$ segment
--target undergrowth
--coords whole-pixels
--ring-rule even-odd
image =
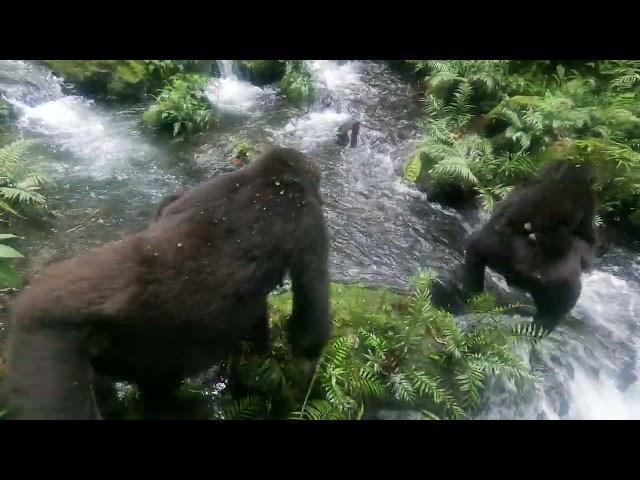
[[[432,306],[429,290],[434,275],[426,271],[414,278],[411,296],[405,297],[383,289],[370,289],[360,285],[332,285],[331,300],[334,333],[315,369],[291,357],[282,328],[291,309],[291,294],[274,295],[270,299],[274,348],[267,358],[252,355],[248,349],[236,360],[234,386],[222,396],[222,418],[233,419],[270,418],[314,420],[345,419],[353,420],[371,417],[378,408],[419,412],[423,419],[464,419],[473,414],[479,406],[488,378],[493,375],[504,376],[521,386],[532,379],[532,374],[514,350],[516,343],[535,341],[544,333],[527,323],[510,326],[503,319],[504,308],[496,307],[495,300],[487,294],[472,299],[471,308],[478,313],[465,327],[459,326],[453,316]]]
[[[408,61],[425,83],[423,137],[405,168],[405,178],[435,191],[453,186],[480,198],[489,211],[513,186],[533,177],[542,165],[551,160],[562,158],[575,161],[591,160],[597,168],[598,178],[596,187],[600,204],[599,214],[607,223],[629,222],[640,227],[638,208],[640,200],[640,89],[638,61],[557,62],[496,61]]]

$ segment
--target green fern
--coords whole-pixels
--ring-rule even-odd
[[[35,207],[46,210],[47,205],[46,198],[40,191],[48,181],[46,177],[32,170],[27,154],[29,150],[36,142],[32,140],[19,139],[0,148],[0,214],[4,212],[16,217],[24,218],[24,211],[30,207]]]
[[[224,418],[228,420],[242,420],[254,418],[257,413],[264,407],[262,401],[259,397],[249,396],[251,397],[246,397],[227,405],[223,411]]]
[[[342,412],[327,400],[315,399],[308,403],[305,407],[304,411],[293,412],[289,419],[302,420],[340,420],[345,418]]]
[[[0,173],[5,176],[10,176],[13,172],[15,167],[19,165],[28,149],[36,143],[34,140],[18,139],[0,148]]]
[[[488,379],[493,376],[502,375],[520,382],[530,381],[526,367],[512,349],[517,342],[525,342],[538,337],[537,332],[524,327],[516,331],[492,316],[504,311],[501,307],[484,300],[484,310],[492,313],[480,317],[485,320],[462,331],[452,315],[434,307],[431,302],[430,288],[435,277],[435,271],[425,269],[411,279],[411,295],[403,300],[408,307],[399,312],[390,305],[400,298],[383,290],[374,290],[357,286],[332,285],[332,305],[335,329],[334,336],[325,349],[312,378],[301,374],[301,365],[293,360],[283,343],[284,330],[277,328],[273,353],[266,358],[250,357],[241,361],[239,378],[250,392],[244,400],[224,397],[222,401],[225,418],[286,418],[308,420],[361,419],[375,405],[392,404],[394,409],[420,411],[425,419],[468,418],[478,406]],[[277,297],[274,325],[279,325],[291,307],[290,293]]]

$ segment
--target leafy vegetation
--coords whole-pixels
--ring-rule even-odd
[[[300,60],[291,60],[286,62],[286,70],[281,82],[282,91],[288,100],[298,105],[308,105],[313,99],[314,91],[312,74],[306,66],[304,62]]]
[[[18,237],[16,235],[3,233],[4,234],[0,234],[0,288],[17,288],[21,286],[21,277],[19,273],[11,263],[14,259],[23,258],[23,255],[12,247],[6,244],[7,241]]]
[[[187,60],[46,60],[45,64],[64,79],[75,84],[80,90],[89,95],[105,95],[113,97],[119,100],[142,100],[146,94],[153,92],[161,88],[173,77],[177,74],[203,72],[209,67],[209,61]]]
[[[640,84],[637,79],[640,64],[636,61],[571,62],[566,66],[561,62],[487,61],[421,61],[408,61],[419,76],[424,76],[426,89],[424,100],[425,116],[423,138],[405,167],[406,178],[435,191],[451,189],[452,185],[471,196],[479,196],[484,206],[489,209],[515,185],[533,176],[542,164],[559,157],[577,161],[592,160],[597,167],[600,214],[608,222],[633,222],[637,215],[640,198],[640,113],[639,106]]]
[[[47,182],[47,178],[34,170],[27,156],[29,149],[35,142],[31,140],[18,139],[0,149],[0,222],[7,223],[12,219],[24,219],[26,214],[34,212],[43,213],[47,207],[46,197],[41,193],[42,186]],[[0,238],[0,287],[6,287],[17,288],[21,283],[19,274],[12,264],[15,259],[22,258],[22,254],[6,243],[18,237],[9,233],[1,233]]]
[[[412,295],[408,298],[382,289],[371,289],[358,285],[332,285],[331,297],[334,335],[320,360],[315,372],[309,372],[290,356],[283,333],[283,325],[291,307],[291,294],[271,296],[271,314],[274,348],[267,358],[254,356],[247,350],[237,359],[235,383],[222,398],[222,418],[360,419],[380,408],[419,413],[426,419],[468,418],[478,407],[488,378],[492,375],[504,375],[521,386],[533,377],[513,348],[516,343],[539,339],[543,333],[528,324],[509,326],[499,316],[505,310],[495,306],[495,301],[487,295],[475,298],[470,306],[481,314],[469,321],[469,326],[461,328],[450,314],[435,308],[431,303],[429,291],[433,275],[427,272],[415,277]]]
[[[32,207],[46,209],[46,199],[40,192],[42,185],[47,182],[47,178],[33,170],[33,168],[25,158],[27,151],[36,142],[28,140],[20,139],[0,148],[0,221],[4,218],[1,216],[8,214],[23,218],[22,212]]]
[[[134,100],[142,98],[147,89],[146,75],[147,71],[145,61],[141,60],[47,60],[43,62],[56,73],[68,81],[72,82],[85,93],[92,95],[106,94],[119,99]]]
[[[170,82],[164,87],[157,98],[155,103],[148,108],[143,115],[143,121],[151,127],[169,131],[178,139],[183,139],[190,135],[207,129],[215,118],[212,106],[205,94],[205,89],[208,83],[207,77],[199,74],[178,74],[171,78]]]
[[[240,138],[233,138],[231,139],[233,151],[233,157],[241,159],[244,161],[249,161],[251,157],[255,155],[257,151],[247,140]]]

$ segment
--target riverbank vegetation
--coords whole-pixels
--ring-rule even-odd
[[[0,148],[0,223],[5,227],[0,234],[0,288],[17,288],[22,284],[20,275],[14,265],[15,260],[22,258],[22,254],[9,244],[18,237],[11,233],[5,233],[14,222],[43,215],[47,208],[47,200],[42,191],[43,186],[49,182],[48,178],[38,172],[37,168],[34,164],[34,158],[29,156],[30,149],[36,143],[32,140],[18,139]]]
[[[542,164],[554,159],[565,158],[578,162],[591,159],[598,168],[597,191],[600,203],[599,215],[605,223],[622,225],[640,233],[640,106],[640,61],[436,61],[412,60],[395,65],[414,76],[424,90],[424,107],[423,138],[405,167],[405,177],[428,191],[432,199],[447,202],[465,202],[477,198],[489,210],[517,184],[533,177]]]
[[[407,297],[384,289],[374,289],[361,285],[333,284],[331,292],[333,336],[314,372],[307,371],[289,354],[282,327],[291,310],[291,294],[272,295],[270,299],[271,317],[274,346],[268,358],[253,356],[248,349],[236,360],[234,385],[220,399],[222,418],[352,419],[374,418],[377,411],[386,410],[425,419],[461,419],[470,417],[479,406],[489,377],[500,376],[512,381],[520,388],[526,387],[533,378],[528,366],[514,351],[517,344],[534,342],[545,333],[528,322],[508,324],[501,315],[509,309],[497,306],[490,295],[474,298],[470,305],[476,314],[468,317],[465,325],[431,304],[430,287],[434,276],[432,272],[422,272],[413,279],[411,293]]]

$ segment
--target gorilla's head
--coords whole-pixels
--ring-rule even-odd
[[[262,154],[256,161],[251,164],[251,168],[261,171],[262,175],[274,178],[278,177],[287,184],[298,184],[316,200],[321,204],[323,203],[320,193],[321,172],[317,163],[301,152],[291,148],[275,147]]]
[[[594,165],[589,162],[570,162],[566,160],[556,160],[545,165],[541,170],[539,176],[540,180],[549,180],[556,181],[564,185],[591,187],[596,182],[596,171]]]

